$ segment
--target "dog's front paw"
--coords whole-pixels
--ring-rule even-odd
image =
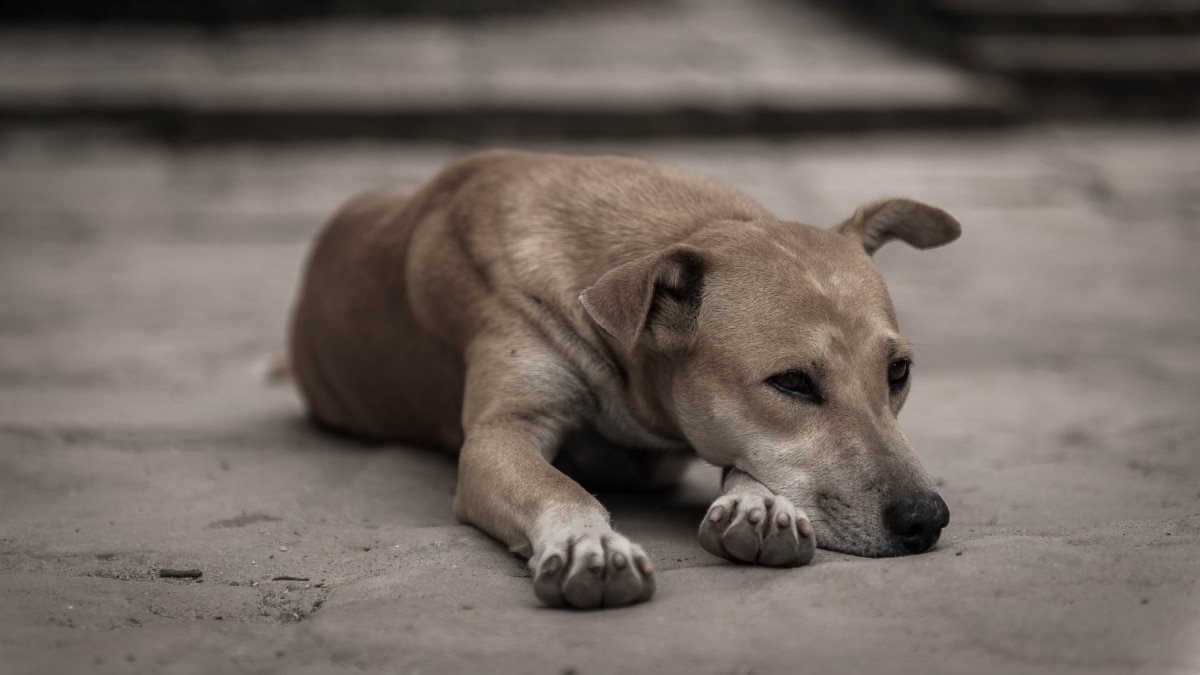
[[[655,587],[652,564],[642,549],[624,537],[610,530],[603,534],[563,535],[540,547],[530,561],[530,567],[534,574],[534,591],[539,600],[550,606],[588,609],[623,606],[648,600],[654,595]]]
[[[711,554],[736,562],[776,566],[799,566],[810,562],[815,552],[815,538],[812,526],[804,512],[796,507],[786,498],[779,496],[766,497],[750,493],[736,493],[725,495],[717,499],[710,508],[700,528],[699,539],[702,547]]]

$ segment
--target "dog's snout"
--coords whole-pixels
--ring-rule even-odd
[[[886,523],[890,531],[898,537],[902,547],[909,553],[919,553],[929,550],[937,541],[942,530],[949,523],[949,511],[945,502],[937,493],[929,492],[905,495],[897,499],[887,507],[884,514]]]

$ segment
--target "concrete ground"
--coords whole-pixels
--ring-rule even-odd
[[[915,387],[900,421],[952,509],[952,522],[935,551],[917,557],[871,560],[819,551],[812,566],[784,571],[731,565],[701,552],[694,533],[717,487],[713,468],[698,467],[680,492],[656,496],[604,496],[618,528],[646,547],[658,571],[659,594],[651,604],[589,614],[539,608],[523,564],[490,538],[451,519],[454,463],[421,449],[359,445],[310,430],[292,391],[262,383],[261,364],[282,347],[285,319],[308,240],[340,199],[370,186],[416,183],[466,146],[381,143],[173,148],[81,132],[9,133],[0,145],[0,672],[21,673],[320,673],[352,671],[411,673],[792,673],[797,672],[1200,673],[1200,444],[1200,265],[1200,127],[1194,127],[1033,129],[996,135],[872,136],[836,140],[571,146],[572,151],[621,150],[681,164],[741,187],[786,217],[829,226],[872,197],[903,194],[943,206],[963,221],[965,237],[946,249],[922,253],[893,244],[878,255],[907,335],[920,346]],[[202,570],[195,581],[158,578],[161,568]]]

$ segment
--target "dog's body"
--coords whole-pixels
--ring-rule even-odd
[[[645,482],[668,483],[680,474],[680,457],[691,452],[727,470],[722,492],[700,528],[704,548],[731,560],[793,566],[810,561],[814,544],[866,555],[891,555],[930,548],[949,514],[894,422],[906,394],[910,350],[897,331],[889,298],[868,254],[893,237],[927,248],[956,238],[959,225],[942,211],[902,199],[868,205],[833,231],[781,221],[740,192],[682,171],[635,159],[491,151],[457,160],[413,195],[371,194],[352,199],[321,234],[309,263],[293,321],[290,358],[311,415],[320,424],[368,437],[437,446],[460,453],[455,513],[531,558],[536,594],[548,604],[584,607],[624,605],[653,595],[652,567],[642,550],[611,529],[605,509],[581,486],[552,465],[570,434],[590,451],[625,455]]]

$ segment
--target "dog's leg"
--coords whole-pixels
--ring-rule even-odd
[[[729,469],[723,481],[722,495],[711,506],[700,527],[699,538],[702,547],[711,554],[736,562],[776,566],[799,566],[810,562],[815,552],[815,538],[812,526],[803,510],[796,507],[786,498],[772,493],[768,488],[748,474],[736,469]]]
[[[529,558],[536,596],[548,605],[584,608],[625,605],[650,599],[655,589],[651,563],[643,550],[612,529],[606,509],[586,490],[549,464],[566,434],[578,421],[589,402],[586,386],[559,355],[528,336],[523,340],[487,339],[469,347],[463,417],[465,440],[460,456],[455,511],[457,517],[480,528]]]

